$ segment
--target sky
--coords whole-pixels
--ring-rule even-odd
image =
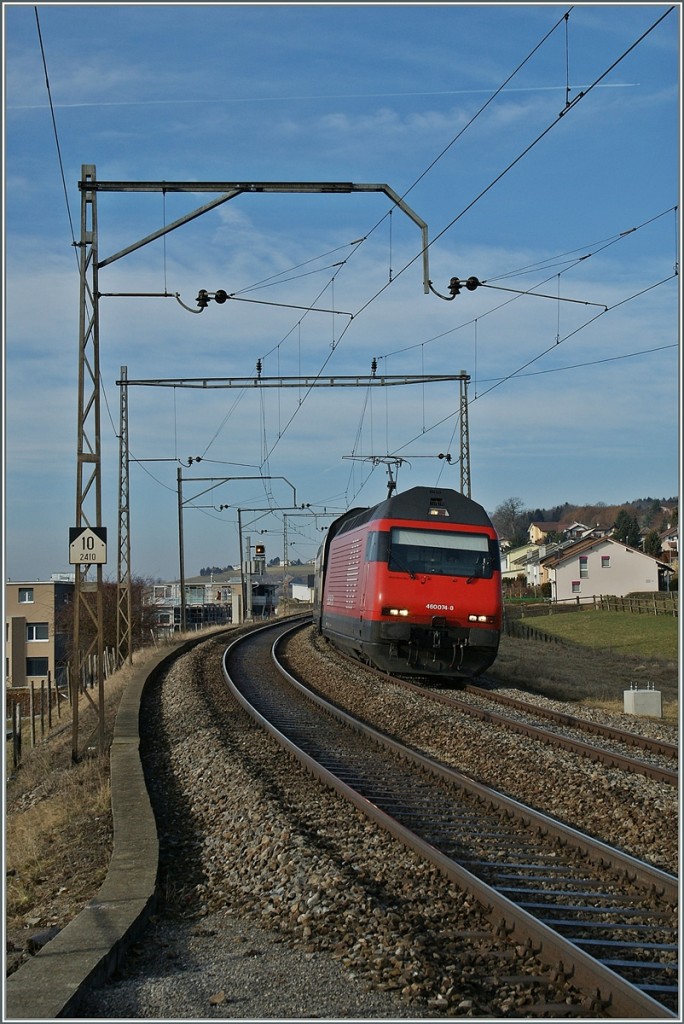
[[[466,374],[471,496],[491,512],[513,496],[532,509],[679,495],[681,410],[679,341],[681,9],[662,4],[43,4],[4,5],[4,555],[7,580],[40,580],[69,570],[69,528],[76,525],[79,275],[82,167],[92,164],[98,182],[216,182],[217,192],[97,192],[98,257],[102,261],[225,194],[224,183],[247,184],[246,190],[99,270],[102,520],[109,541],[105,578],[116,579],[122,367],[128,378],[129,474],[131,574],[149,579],[174,580],[179,574],[179,517],[183,523],[185,578],[206,566],[239,565],[239,522],[245,548],[263,542],[267,558],[310,559],[330,521],[350,506],[370,506],[386,497],[390,473],[399,490],[421,485],[461,488],[460,380],[377,386],[374,378]],[[249,192],[252,182],[374,185],[341,195],[317,191]],[[253,378],[259,373],[268,386],[181,387],[190,378]],[[357,378],[356,387],[310,387],[312,379]],[[198,310],[199,290],[231,296]],[[454,277],[481,282],[475,289],[449,290]]]

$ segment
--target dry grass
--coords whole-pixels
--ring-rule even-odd
[[[662,695],[663,719],[668,722],[678,722],[679,683],[677,663],[633,655],[624,655],[588,648],[503,636],[497,660],[486,675],[501,683],[525,690],[529,690],[557,700],[579,702],[613,711],[624,712],[624,693],[633,681],[643,689],[649,681]]]
[[[35,932],[57,925],[63,927],[93,898],[104,880],[111,855],[113,833],[110,794],[109,749],[121,696],[135,671],[159,651],[150,646],[135,653],[132,666],[124,666],[105,681],[105,751],[100,755],[96,751],[75,765],[72,760],[72,725],[70,708],[49,735],[32,750],[24,744],[22,763],[6,780],[6,817],[5,840],[7,969],[9,974],[27,958],[26,943]],[[99,734],[99,722],[86,697],[79,703],[79,749],[88,745],[89,733]]]

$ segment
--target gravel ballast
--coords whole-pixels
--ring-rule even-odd
[[[218,641],[183,657],[145,697],[146,734],[143,741],[146,774],[157,816],[162,855],[160,908],[142,943],[135,947],[120,976],[86,997],[79,1016],[93,1018],[377,1019],[446,1016],[515,1017],[602,1016],[553,969],[543,968],[527,950],[495,935],[473,900],[314,781],[226,696],[219,661],[225,641]],[[598,793],[615,812],[622,842],[649,848],[653,862],[667,868],[676,844],[676,827],[672,818],[673,842],[662,837],[671,799],[656,786],[649,797],[621,782],[614,771],[589,764],[587,776],[575,757],[551,773],[558,751],[531,766],[524,738],[499,738],[497,752],[478,724],[471,739],[459,724],[402,705],[391,691],[370,692],[359,669],[343,667],[309,629],[291,647],[290,659],[303,672],[316,672],[320,683],[334,671],[338,698],[390,731],[391,718],[412,723],[413,743],[429,742],[435,756],[469,763],[456,765],[485,779],[498,757],[505,791],[530,789],[535,805],[551,801],[557,815],[572,802],[577,826]],[[518,765],[515,785],[511,780],[511,763]],[[634,817],[634,836],[628,823],[630,806]],[[664,803],[654,809],[655,791]],[[649,838],[646,807],[652,816]]]

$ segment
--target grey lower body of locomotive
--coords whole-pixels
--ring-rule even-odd
[[[399,675],[429,675],[447,678],[467,678],[477,676],[491,666],[497,656],[500,635],[498,630],[437,625],[424,625],[401,622],[358,621],[345,616],[335,616],[328,614],[324,618],[321,631],[336,645],[353,655],[368,661],[382,670]]]

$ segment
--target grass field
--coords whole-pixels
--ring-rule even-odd
[[[588,609],[580,612],[533,617],[522,620],[529,626],[560,637],[569,642],[604,651],[675,662],[678,658],[679,642],[679,620],[672,616],[660,615],[640,615],[627,612],[611,612]]]
[[[662,693],[664,719],[670,722],[678,721],[679,699],[679,620],[670,617],[638,615],[626,612],[598,612],[588,609],[578,612],[524,617],[521,621],[537,631],[560,637],[561,643],[502,636],[498,657],[487,674],[502,684],[538,693],[558,700],[594,704],[617,712],[623,707],[623,692],[634,685],[641,690],[653,686]]]

